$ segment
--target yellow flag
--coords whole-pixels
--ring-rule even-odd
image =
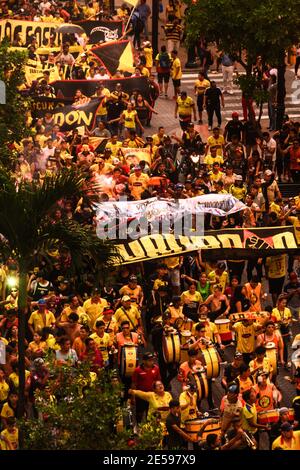
[[[134,7],[134,9],[137,5],[138,3],[138,0],[126,0],[126,4],[127,3]]]

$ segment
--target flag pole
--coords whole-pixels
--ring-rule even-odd
[[[125,33],[126,35],[126,31],[131,19],[136,7],[135,5],[132,9],[131,14],[130,12],[130,16],[128,20],[127,24],[125,28]]]

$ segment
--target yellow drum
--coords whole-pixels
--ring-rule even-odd
[[[183,321],[182,326],[180,328],[181,331],[189,331],[191,332],[193,328],[194,323],[191,319],[187,318],[186,317]]]
[[[220,373],[220,361],[221,363],[220,357],[215,347],[211,346],[207,347],[202,348],[200,353],[201,355],[201,360],[203,364],[205,364],[207,378],[209,379],[218,377]]]
[[[300,349],[295,350],[291,356],[292,371],[291,369],[292,376],[295,376],[298,369],[299,371],[300,367]],[[297,336],[299,336],[298,334]]]
[[[202,434],[201,439],[202,440],[206,440],[207,435],[211,434],[215,434],[220,435],[221,433],[221,420],[216,418],[216,423],[211,423],[206,426]],[[202,419],[201,422],[202,422],[201,426],[208,420],[206,419]]]
[[[191,331],[185,330],[186,331],[181,331],[180,335],[181,339],[181,351],[180,362],[182,363],[188,360],[188,355],[189,345],[190,345],[189,341],[192,335]]]
[[[218,332],[222,341],[222,343],[228,343],[232,341],[232,332],[230,329],[230,325],[231,323],[229,319],[216,319],[215,322],[216,327],[217,325]]]
[[[132,376],[134,371],[137,366],[137,346],[133,345],[124,345],[121,349],[120,373],[122,377],[130,377]]]
[[[196,441],[198,440],[198,434],[203,424],[203,421],[197,418],[193,419],[187,420],[184,422],[185,432],[188,434]]]
[[[201,400],[208,397],[208,383],[206,373],[204,368],[200,368],[202,369],[197,369],[192,373],[190,373],[188,377],[190,382],[194,384],[196,387],[198,400]]]
[[[181,349],[180,338],[178,332],[174,329],[167,331],[164,332],[162,341],[163,353],[164,359],[166,363],[179,363],[180,361],[180,355]]]
[[[268,358],[273,369],[273,375],[277,375],[277,353],[276,346],[274,342],[269,342],[265,344],[266,350],[266,357]]]

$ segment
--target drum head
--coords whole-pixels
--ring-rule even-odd
[[[266,342],[265,348],[268,349],[272,349],[276,348],[276,346],[274,342],[268,342],[267,344]]]
[[[217,325],[227,324],[231,322],[230,321],[229,319],[216,319],[214,323]]]

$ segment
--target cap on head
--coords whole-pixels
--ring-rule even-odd
[[[264,172],[265,176],[271,176],[272,175],[272,171],[269,169],[268,169]]]
[[[143,360],[149,360],[154,358],[154,354],[151,352],[145,352],[143,355]]]
[[[236,181],[243,181],[243,179],[242,175],[236,175],[235,178]]]
[[[127,295],[126,295],[122,297],[121,301],[124,302],[129,301],[132,299]]]
[[[281,416],[289,412],[289,409],[287,407],[283,407],[279,409],[279,413]]]
[[[232,118],[239,117],[239,113],[237,112],[233,112],[232,114]]]
[[[38,305],[46,305],[46,300],[44,299],[39,299],[38,301]]]
[[[280,428],[281,430],[282,431],[287,432],[293,430],[293,428],[292,424],[291,424],[287,422],[286,422],[282,424]]]

